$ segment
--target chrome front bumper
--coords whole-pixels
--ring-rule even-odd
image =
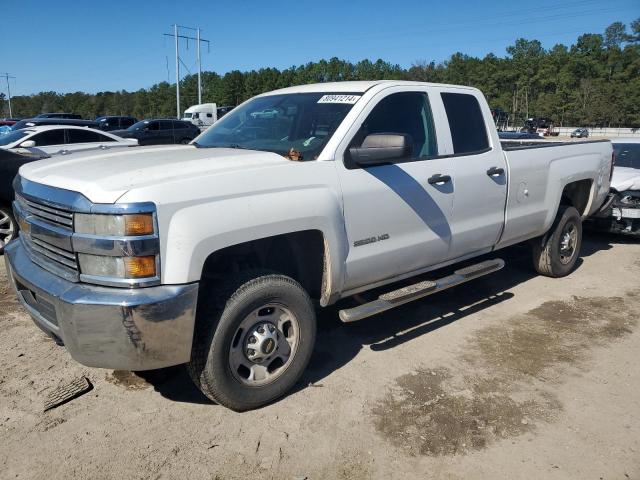
[[[9,279],[17,293],[19,300],[39,327],[51,335],[60,339],[75,360],[87,366],[115,369],[134,370],[150,370],[184,363],[190,360],[196,309],[198,284],[172,285],[128,289],[97,286],[71,282],[53,274],[31,261],[21,241],[16,239],[5,247],[4,255]]]

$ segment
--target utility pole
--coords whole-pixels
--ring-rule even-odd
[[[181,119],[180,100],[180,88],[179,83],[180,79],[179,68],[179,50],[178,29],[178,25],[174,23],[175,50],[176,60],[176,97],[177,113],[176,115],[177,119]]]
[[[197,31],[197,51],[198,73],[198,104],[202,104],[201,91],[201,64],[200,41],[200,29],[198,26]]]
[[[197,44],[198,81],[198,103],[202,103],[202,96],[201,92],[202,88],[201,83],[201,53],[200,46],[201,42],[207,43],[208,51],[210,47],[210,41],[208,40],[200,38],[200,28],[193,28],[174,24],[174,34],[163,34],[166,36],[174,37],[175,43],[176,69],[176,96],[177,118],[181,118],[180,103],[180,92],[179,83],[180,79],[179,68],[180,59],[179,52],[179,40],[180,38],[188,40],[195,40]],[[198,33],[196,38],[179,34],[179,28],[185,29],[194,30]]]
[[[15,76],[11,76],[9,73],[5,72],[5,73],[0,75],[0,77],[4,77],[6,81],[7,86],[8,98],[9,116],[10,118],[14,115],[12,115],[11,96],[9,79],[13,79],[17,78]]]

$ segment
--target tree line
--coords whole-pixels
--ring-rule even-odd
[[[519,39],[506,49],[506,55],[502,57],[491,54],[479,58],[457,52],[444,62],[416,61],[408,68],[382,60],[363,60],[356,63],[334,58],[283,69],[265,68],[243,72],[234,70],[222,75],[208,71],[203,73],[203,101],[234,106],[259,93],[294,85],[321,82],[356,80],[397,79],[468,85],[481,89],[492,107],[504,110],[515,124],[531,116],[552,118],[557,125],[629,127],[640,128],[640,17],[627,26],[621,22],[612,23],[602,34],[583,33],[571,46],[558,44],[546,50],[538,40]],[[130,92],[124,90],[91,94],[80,92],[62,94],[51,91],[11,98],[14,116],[29,117],[42,112],[66,111],[80,114],[85,118],[94,118],[100,115],[132,115],[138,118],[175,117],[175,84],[160,82],[148,88]],[[197,103],[197,76],[189,75],[180,81],[181,103],[184,107]],[[2,116],[8,116],[7,101],[2,101]]]

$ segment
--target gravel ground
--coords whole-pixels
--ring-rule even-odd
[[[37,329],[16,302],[6,280],[4,265],[0,266],[0,478],[69,479],[135,478],[244,479],[366,479],[484,478],[613,479],[640,478],[640,329],[640,242],[604,235],[587,234],[579,267],[570,277],[557,280],[534,276],[526,250],[518,246],[501,253],[508,266],[499,273],[356,324],[340,324],[335,307],[320,313],[319,343],[308,372],[294,393],[260,410],[239,414],[210,403],[190,383],[183,367],[136,374],[82,367]],[[85,375],[94,389],[68,403],[44,412],[47,395],[55,388]]]

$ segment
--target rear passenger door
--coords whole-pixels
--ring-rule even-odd
[[[159,120],[159,126],[158,135],[156,143],[159,144],[171,144],[176,143],[174,133],[174,128],[173,121],[169,120]]]
[[[494,138],[489,133],[493,125],[486,122],[492,117],[486,103],[479,92],[471,90],[441,90],[439,96],[445,111],[449,127],[449,137],[442,138],[443,142],[450,142],[449,164],[445,172],[451,176],[455,195],[451,226],[451,244],[448,257],[452,259],[476,252],[487,250],[496,244],[504,224],[504,216],[507,191],[507,172],[506,161],[499,146],[493,145]]]
[[[174,131],[174,143],[188,143],[191,139],[192,136],[190,130],[185,122],[177,121],[173,121]]]
[[[97,147],[101,145],[107,146],[115,140],[111,139],[111,138],[94,131],[79,129],[67,129],[66,132],[67,144],[64,149],[69,151]]]

